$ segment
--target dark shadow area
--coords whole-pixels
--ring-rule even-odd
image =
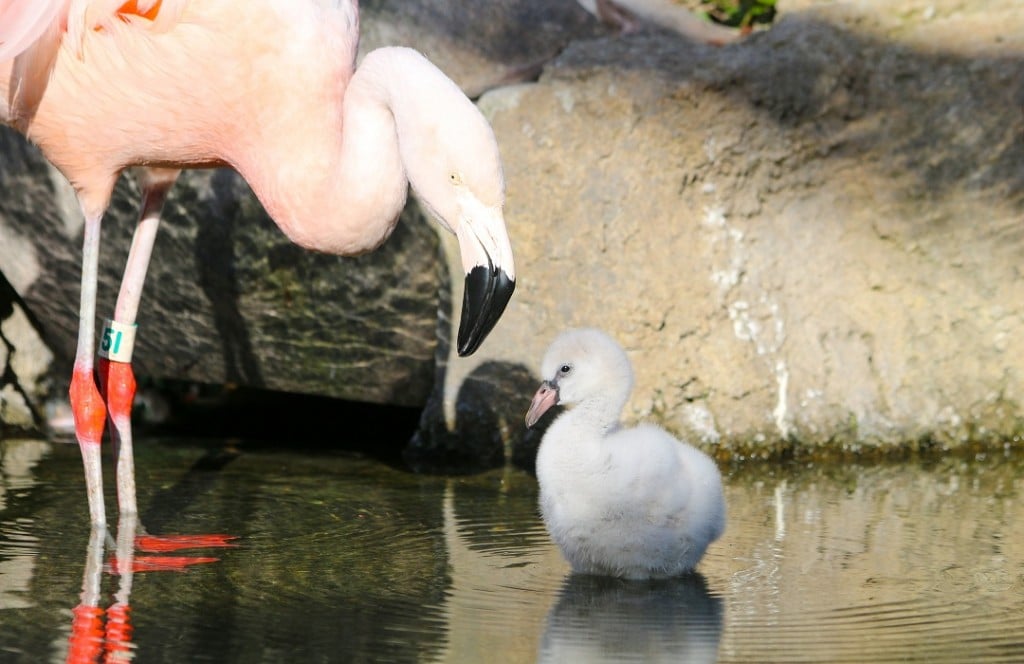
[[[0,342],[3,346],[4,351],[3,355],[4,359],[3,365],[0,369],[0,390],[10,389],[19,394],[25,405],[29,409],[33,423],[37,428],[41,427],[43,422],[42,415],[35,406],[33,395],[28,394],[20,382],[14,368],[14,362],[18,350],[16,346],[3,332],[0,327]],[[25,315],[31,327],[37,334],[42,335],[42,327],[38,320],[34,317],[14,288],[2,273],[0,273],[0,325],[14,315],[16,309],[21,310]],[[0,432],[4,431],[9,427],[0,421]]]
[[[150,436],[170,436],[191,439],[226,441],[233,447],[243,446],[248,449],[283,448],[313,452],[340,451],[360,453],[396,467],[402,467],[402,449],[415,431],[419,421],[420,409],[349,401],[320,396],[282,392],[246,387],[204,385],[174,381],[160,381],[140,390],[134,419],[138,433]],[[209,462],[215,465],[224,461],[225,449],[213,450]]]
[[[431,389],[438,256],[436,232],[427,221],[403,219],[381,249],[360,257],[340,257],[306,251],[292,243],[269,218],[240,176],[228,169],[185,172],[172,191],[163,214],[140,305],[133,365],[138,376],[157,376],[207,384],[226,383],[417,407],[424,403]],[[11,129],[0,128],[0,153],[11,156],[0,171],[0,216],[25,255],[14,258],[38,269],[38,276],[19,294],[42,328],[41,335],[54,355],[52,373],[57,390],[66,389],[77,341],[81,247],[81,216],[72,193],[58,185],[59,176],[47,166],[41,154]],[[112,313],[138,212],[139,194],[131,177],[120,178],[102,231],[97,317],[104,318]],[[6,267],[0,250],[0,273]]]
[[[228,170],[216,170],[210,183],[216,194],[207,204],[210,216],[216,223],[198,223],[195,246],[195,264],[198,270],[198,284],[211,304],[216,328],[222,345],[226,380],[256,386],[264,386],[259,362],[254,351],[246,322],[239,308],[240,286],[235,267],[234,250],[237,241],[234,235],[235,224],[241,215],[239,197],[231,195],[235,179]]]
[[[525,428],[524,416],[538,381],[524,365],[494,361],[483,363],[469,375],[460,387],[456,398],[454,427],[450,430],[446,424],[440,395],[433,396],[424,410],[419,426],[404,455],[406,461],[415,471],[437,473],[467,473],[501,467],[508,463],[533,473],[537,448],[545,427]]]
[[[148,502],[149,507],[141,513],[140,520],[146,532],[153,534],[173,532],[173,526],[190,506],[200,503],[208,496],[223,479],[218,474],[242,454],[236,447],[229,445],[224,447],[212,446],[180,477],[172,485],[162,486],[153,492],[153,498]]]

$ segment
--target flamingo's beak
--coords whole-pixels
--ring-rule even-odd
[[[466,356],[475,352],[502,314],[514,290],[515,280],[501,268],[491,266],[475,266],[466,276],[462,313],[458,338],[458,352],[460,356]]]
[[[528,428],[533,426],[541,417],[546,412],[558,403],[559,399],[558,387],[553,383],[549,381],[544,381],[535,394],[532,400],[528,411],[526,415],[525,421]]]
[[[458,337],[458,354],[465,357],[476,351],[503,313],[515,287],[514,267],[511,249],[500,208],[489,208],[479,206],[461,220],[456,232],[460,245],[462,261],[466,273],[462,312]]]

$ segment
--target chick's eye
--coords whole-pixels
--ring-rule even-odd
[[[570,373],[572,368],[571,366],[567,364],[563,364],[559,369],[559,374],[562,375],[566,375]]]
[[[450,182],[454,185],[458,185],[462,184],[462,177],[460,173],[456,172],[451,172],[449,178],[450,176]]]

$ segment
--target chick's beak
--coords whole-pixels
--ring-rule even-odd
[[[533,426],[541,417],[546,412],[558,403],[559,399],[558,387],[550,381],[544,381],[535,394],[532,400],[528,411],[526,415],[525,421],[528,428]]]

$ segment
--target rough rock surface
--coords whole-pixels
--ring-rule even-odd
[[[454,3],[449,0],[364,0],[360,3],[361,17],[360,53],[365,53],[380,46],[407,45],[418,49],[455,81],[470,97],[475,98],[484,92],[513,82],[524,77],[536,77],[544,66],[574,40],[594,37],[604,33],[603,27],[572,0],[553,2],[546,0],[481,0]]]
[[[1024,298],[1019,259],[1024,243],[1024,115],[1024,16],[1008,2],[967,15],[959,3],[910,3],[896,12],[890,3],[796,7],[771,29],[730,47],[715,50],[654,33],[576,42],[546,68],[540,82],[495,90],[481,99],[507,156],[509,214],[521,283],[508,313],[478,357],[449,364],[445,397],[434,404],[452,422],[507,421],[510,448],[534,446],[519,423],[532,387],[500,401],[502,414],[468,412],[461,393],[480,367],[504,366],[507,377],[536,371],[543,350],[556,333],[567,326],[597,325],[624,342],[637,366],[637,387],[626,417],[653,419],[724,457],[796,452],[891,450],[1017,440],[1023,426]]]
[[[383,251],[354,261],[309,255],[291,246],[262,214],[235,176],[221,172],[193,174],[173,197],[144,301],[139,369],[196,380],[233,381],[368,400],[422,405],[435,385],[408,457],[419,467],[495,464],[510,458],[528,463],[540,434],[523,430],[522,419],[545,345],[564,327],[601,326],[625,343],[637,368],[637,386],[626,417],[654,419],[724,457],[801,450],[856,450],[1003,441],[1022,433],[1024,296],[1020,272],[1024,201],[1024,15],[1011,0],[970,7],[956,0],[836,3],[791,0],[775,26],[734,45],[716,49],[653,31],[623,36],[606,34],[572,2],[469,2],[456,14],[442,1],[363,2],[363,48],[398,42],[422,49],[479,99],[498,133],[508,181],[507,217],[518,267],[518,289],[506,315],[475,357],[450,358],[451,304],[461,298],[453,240],[442,233],[442,262],[429,224],[405,222]],[[77,209],[56,175],[6,133],[0,170],[0,268],[33,314],[60,363],[74,346],[79,236]],[[135,202],[121,189],[105,231],[104,311],[110,311]],[[538,72],[540,80],[511,84],[513,76]],[[438,283],[442,287],[440,331],[435,335]],[[212,216],[223,221],[199,226],[194,220]]]
[[[291,243],[273,224],[238,175],[227,170],[186,172],[168,203],[146,284],[133,363],[138,374],[208,383],[229,383],[411,406],[423,402],[432,385],[438,282],[444,280],[444,266],[437,261],[437,238],[426,222],[400,223],[390,241],[372,257],[342,258],[306,252]],[[65,385],[76,345],[81,219],[73,193],[63,179],[13,132],[5,129],[0,137],[0,148],[7,157],[0,175],[0,235],[6,248],[3,270],[38,323],[40,333],[55,355],[54,372]],[[138,195],[130,178],[122,180],[103,228],[98,314],[111,315],[134,224]]]

